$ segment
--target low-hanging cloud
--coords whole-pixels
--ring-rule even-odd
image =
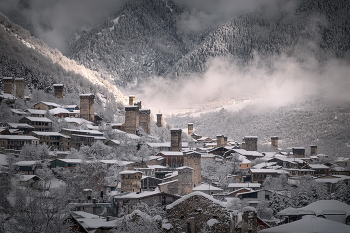
[[[94,0],[33,0],[29,1],[19,0],[0,0],[0,10],[6,15],[14,16],[23,25],[29,26],[35,36],[41,39],[51,47],[59,49],[63,53],[67,53],[67,44],[69,37],[83,26],[92,25],[104,19],[109,15],[117,11],[127,0],[102,0],[98,1]]]
[[[271,58],[268,62],[263,58],[256,55],[249,65],[244,67],[234,61],[229,61],[225,58],[213,58],[209,63],[209,68],[203,76],[193,76],[189,79],[178,81],[174,81],[166,80],[160,77],[154,78],[151,83],[143,88],[140,98],[150,107],[156,109],[160,108],[166,111],[165,109],[196,109],[203,105],[214,101],[223,103],[233,99],[237,100],[248,99],[261,99],[260,105],[262,108],[271,107],[279,107],[297,103],[314,98],[321,97],[334,103],[342,103],[345,101],[350,101],[349,88],[350,90],[350,80],[348,76],[350,72],[350,67],[347,61],[340,59],[331,59],[326,62],[320,62],[312,56],[306,58],[301,63],[298,57],[291,57],[282,54]]]

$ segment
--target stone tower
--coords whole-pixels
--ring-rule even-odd
[[[245,150],[250,151],[257,151],[257,145],[258,137],[256,136],[245,136],[244,138],[245,146]]]
[[[84,119],[89,121],[94,122],[94,94],[88,93],[90,94],[81,94],[80,97],[80,117]]]
[[[303,147],[293,147],[292,150],[294,157],[303,158],[305,157],[305,148]]]
[[[156,125],[159,127],[163,127],[163,119],[162,114],[156,114],[157,116],[157,121]]]
[[[149,109],[140,109],[139,112],[139,126],[143,128],[145,132],[149,135],[151,134],[150,119],[151,114],[151,110]]]
[[[25,82],[24,78],[15,78],[16,95],[16,97],[21,97],[19,98],[24,99],[25,89]]]
[[[188,135],[192,136],[193,134],[193,123],[188,123]]]
[[[127,133],[136,134],[139,127],[139,108],[138,106],[134,106],[128,105],[130,106],[125,106],[125,132]]]
[[[272,136],[271,139],[271,144],[272,150],[273,148],[276,152],[278,149],[278,136]]]
[[[315,145],[311,145],[310,147],[311,151],[311,155],[317,155],[317,146]]]
[[[121,177],[121,191],[124,192],[141,192],[141,184],[142,172],[138,171],[128,170],[126,170],[119,173]]]
[[[13,78],[11,77],[5,77],[3,78],[4,88],[4,93],[10,94],[13,95],[14,84],[13,83]]]
[[[59,98],[63,98],[63,92],[64,84],[55,84],[53,85],[54,89],[54,96],[59,99]]]
[[[129,95],[129,105],[132,106],[134,105],[135,100],[135,96],[133,95]]]
[[[140,101],[136,102],[134,102],[134,106],[138,106],[140,110],[142,107],[142,102]]]
[[[171,130],[170,128],[171,134],[171,145],[170,151],[178,151],[182,150],[182,130],[177,128],[172,128]]]
[[[186,195],[192,192],[193,187],[192,176],[193,178],[192,172],[193,174],[193,168],[185,166],[183,167],[181,167],[177,168],[178,174],[178,195]]]
[[[221,147],[225,146],[225,139],[224,135],[218,135],[216,136],[217,140],[217,147]]]
[[[196,186],[200,185],[202,180],[201,175],[201,154],[193,151],[189,151],[189,152],[184,153],[184,166],[187,166],[193,168],[192,177],[192,182],[194,186]]]

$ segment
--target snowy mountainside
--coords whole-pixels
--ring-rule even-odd
[[[214,138],[218,135],[222,134],[234,141],[241,142],[242,137],[252,135],[259,137],[258,144],[258,151],[264,151],[269,150],[270,140],[271,136],[279,136],[279,147],[285,150],[289,147],[296,147],[301,146],[306,148],[306,154],[310,153],[310,145],[318,145],[318,153],[341,157],[350,157],[350,104],[346,103],[335,106],[329,105],[322,101],[314,100],[292,105],[276,108],[267,108],[261,109],[259,101],[253,102],[247,105],[242,109],[231,111],[223,108],[218,111],[198,115],[188,114],[174,115],[166,118],[167,122],[181,128],[186,128],[189,122],[194,123],[194,132],[197,134]]]
[[[51,49],[42,41],[30,35],[28,31],[10,21],[7,17],[0,13],[0,71],[2,77],[7,77],[24,78],[26,82],[26,86],[31,89],[33,88],[47,92],[52,92],[54,83],[61,83],[65,84],[65,92],[78,94],[86,92],[103,93],[111,97],[115,100],[125,102],[126,98],[116,87],[105,80],[103,80],[97,72],[87,69],[83,65],[79,65],[73,60],[71,60],[64,56],[56,49]]]
[[[186,77],[192,73],[204,73],[208,68],[208,61],[215,57],[223,57],[237,61],[245,65],[256,55],[267,57],[284,53],[291,56],[306,50],[320,60],[325,60],[330,55],[340,57],[344,56],[350,49],[350,2],[338,0],[333,1],[329,0],[299,0],[296,9],[292,12],[282,11],[276,16],[270,18],[259,12],[245,14],[216,26],[200,32],[185,33],[179,26],[180,15],[188,10],[169,1],[154,0],[150,1],[141,1],[129,0],[113,17],[109,17],[104,23],[90,30],[83,31],[72,40],[70,46],[70,56],[80,63],[107,76],[112,75],[117,85],[132,87],[154,76],[160,76],[174,79]]]

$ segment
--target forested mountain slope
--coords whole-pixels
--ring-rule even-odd
[[[109,77],[115,78],[115,84],[123,86],[133,86],[155,75],[169,78],[175,78],[185,76],[190,73],[203,73],[208,67],[208,61],[214,57],[223,57],[234,60],[244,65],[253,59],[254,55],[258,55],[266,57],[284,53],[290,56],[307,51],[321,61],[326,59],[330,56],[341,57],[349,51],[350,45],[350,2],[340,0],[300,0],[293,11],[280,11],[276,15],[268,17],[262,12],[247,13],[201,32],[184,32],[179,25],[180,15],[187,10],[183,7],[179,7],[170,1],[156,0],[146,1],[129,0],[113,17],[109,17],[104,23],[90,30],[81,31],[70,43],[70,56],[80,63]]]
[[[28,31],[13,23],[5,16],[0,13],[0,72],[2,77],[24,78],[29,89],[33,88],[47,92],[51,92],[53,88],[52,85],[56,83],[61,83],[65,84],[65,93],[71,93],[79,99],[78,93],[104,93],[107,97],[124,102],[126,100],[122,93],[114,86],[107,81],[102,79],[98,73],[85,68],[83,65],[79,65],[73,60],[71,60],[61,54],[58,50],[50,48],[40,40],[30,35]],[[1,81],[1,90],[2,88],[2,79]]]
[[[188,122],[194,122],[195,134],[212,137],[223,134],[233,140],[241,142],[243,136],[258,136],[259,151],[265,151],[269,149],[270,136],[279,136],[279,147],[285,150],[289,147],[297,147],[302,146],[306,148],[306,152],[310,153],[310,145],[318,145],[318,152],[332,156],[342,156],[349,157],[350,151],[350,104],[342,104],[335,106],[328,105],[321,101],[314,100],[286,107],[260,109],[259,103],[251,105],[237,112],[231,112],[223,109],[219,111],[200,115],[200,117],[183,116],[166,118],[167,122],[171,123],[175,126],[182,128],[186,127]]]

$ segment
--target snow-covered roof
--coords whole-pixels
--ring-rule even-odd
[[[309,164],[309,166],[313,169],[329,169],[329,167],[322,164]]]
[[[58,132],[53,132],[37,131],[33,131],[31,132],[37,135],[44,136],[60,136],[66,138],[70,138],[69,136],[62,134]]]
[[[0,139],[18,140],[39,140],[39,139],[33,136],[23,135],[0,135]]]
[[[198,186],[192,188],[194,189],[191,190],[196,191],[210,191],[208,190],[213,191],[223,191],[223,189],[216,187],[213,186],[209,184],[205,183]]]
[[[46,110],[32,109],[26,109],[25,112],[29,112],[30,114],[34,114],[45,115],[46,114]]]
[[[134,134],[126,133],[125,135],[130,138],[135,140],[139,140],[142,138]]]
[[[149,156],[149,160],[151,161],[152,160],[156,160],[163,159],[163,157],[161,156]]]
[[[184,166],[176,168],[176,170],[190,169],[193,170],[193,168],[188,166]]]
[[[342,202],[335,200],[321,200],[312,203],[304,207],[300,208],[294,208],[290,207],[286,209],[279,212],[278,215],[301,215],[310,214],[318,216],[318,215],[331,214],[350,215],[350,206]]]
[[[58,86],[64,86],[64,84],[53,84],[53,87]]]
[[[257,188],[261,187],[261,184],[259,183],[229,183],[228,188]]]
[[[34,130],[34,127],[29,125],[30,124],[24,123],[6,123],[12,128],[20,128],[18,129],[25,128],[33,128]]]
[[[217,204],[223,207],[225,207],[225,205],[221,202],[215,199],[211,196],[202,192],[198,191],[196,191],[186,195],[170,204],[166,206],[166,209],[171,209],[177,205],[181,203],[194,196],[200,196],[204,197]]]
[[[16,162],[15,165],[22,166],[31,166],[37,163],[40,163],[40,161],[18,161],[20,162]]]
[[[244,138],[251,139],[258,139],[258,136],[244,136]]]
[[[89,232],[95,232],[91,229],[96,229],[102,227],[114,228],[118,219],[110,220],[112,221],[107,221],[106,217],[104,217],[92,214],[82,211],[75,211],[71,213],[73,214],[72,215],[79,223],[81,225],[86,229],[89,229]]]
[[[67,117],[63,119],[69,123],[83,124],[84,123],[89,124],[93,124],[93,122],[87,120],[82,118],[68,117]]]
[[[82,159],[57,159],[67,163],[82,163]]]
[[[30,116],[26,117],[25,118],[33,122],[52,122],[51,120],[45,117],[28,117]]]
[[[140,171],[130,170],[127,170],[119,172],[119,174],[130,174],[143,173]]]
[[[66,113],[68,114],[71,112],[69,111],[68,110],[64,108],[59,107],[57,108],[56,108],[49,110],[49,113],[54,115],[62,113]]]
[[[167,168],[167,167],[160,165],[148,165],[147,164],[148,168],[155,169],[163,169]]]
[[[124,193],[114,196],[114,198],[123,199],[128,199],[141,198],[157,194],[161,193],[158,188],[153,191],[148,191],[138,192],[140,193],[134,192]]]
[[[277,162],[264,162],[257,164],[252,167],[252,168],[257,169],[261,169],[261,168],[273,166],[277,164]]]
[[[124,166],[135,163],[131,161],[127,161],[113,160],[100,160],[101,163],[110,164],[116,164],[120,166]]]
[[[266,229],[260,231],[260,233],[292,233],[296,232],[311,233],[341,233],[350,232],[350,226],[330,220],[313,216],[305,216],[300,220],[278,226]]]
[[[287,174],[288,172],[283,170],[269,169],[251,169],[249,170],[253,173],[282,173],[280,174],[284,173]]]
[[[42,103],[49,106],[59,107],[61,106],[55,103],[49,102],[41,101],[37,103],[34,105],[41,103]]]
[[[178,151],[160,151],[159,153],[163,154],[165,156],[183,156],[183,153]]]
[[[165,182],[158,184],[159,186],[166,185],[172,183],[178,182],[178,179],[174,180],[166,182]]]
[[[88,93],[84,94],[80,94],[80,96],[93,96],[95,94],[91,93]]]
[[[247,156],[247,155],[250,156],[262,157],[264,156],[260,153],[256,151],[248,151],[244,149],[231,149],[234,151],[242,155]]]
[[[147,143],[147,145],[153,148],[162,147],[169,147],[170,149],[170,142],[166,142],[162,143]],[[183,148],[187,148],[188,147],[188,143],[186,142],[182,142],[182,146]]]

